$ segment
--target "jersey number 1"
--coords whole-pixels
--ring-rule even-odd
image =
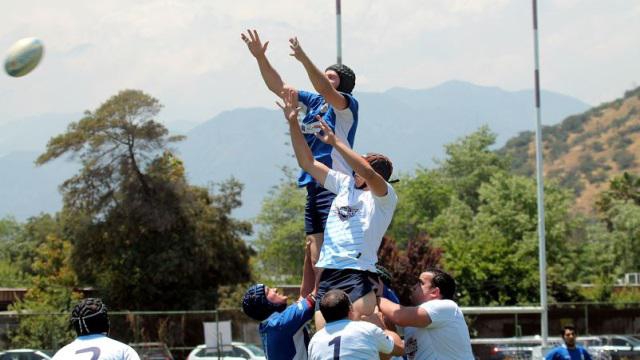
[[[340,358],[340,346],[341,336],[337,336],[328,343],[330,346],[332,345],[336,346],[334,347],[334,351],[333,360],[339,360]]]

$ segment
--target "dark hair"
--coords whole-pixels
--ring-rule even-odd
[[[340,92],[351,94],[355,86],[356,76],[352,69],[345,65],[341,64],[335,64],[328,67],[325,71],[332,70],[336,72],[339,76],[340,80],[338,87],[336,90]]]
[[[373,169],[381,176],[382,176],[385,181],[389,181],[393,171],[393,166],[391,160],[385,156],[381,154],[375,153],[367,153],[364,157],[368,162]]]
[[[94,334],[109,333],[109,319],[106,306],[100,298],[87,298],[80,301],[73,309],[70,320],[70,327],[73,327],[77,335],[78,336]]]
[[[563,338],[566,331],[566,330],[570,330],[574,332],[575,335],[576,333],[576,331],[574,326],[572,325],[565,325],[567,326],[563,326],[561,331],[561,335]]]
[[[255,320],[262,321],[266,319],[275,312],[282,312],[286,308],[286,304],[275,304],[269,301],[266,296],[266,288],[264,284],[255,284],[249,288],[243,297],[242,306],[244,313]]]
[[[445,272],[439,269],[435,268],[429,268],[424,272],[429,272],[433,274],[432,283],[432,287],[436,287],[440,289],[440,293],[443,299],[448,299],[453,300],[455,296],[456,286],[455,281],[452,276]]]
[[[351,302],[347,294],[341,290],[335,289],[327,292],[322,298],[319,306],[322,315],[327,323],[329,323],[347,318],[351,307]]]

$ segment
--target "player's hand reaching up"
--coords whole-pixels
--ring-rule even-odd
[[[263,45],[256,30],[247,30],[247,34],[241,33],[241,39],[244,41],[252,55],[257,58],[264,55],[268,46],[269,41],[265,42]]]
[[[282,92],[282,98],[284,101],[284,105],[277,101],[276,102],[277,106],[281,108],[283,112],[286,119],[290,122],[298,122],[298,113],[300,109],[298,105],[298,101],[297,90],[287,89]]]
[[[298,61],[303,62],[306,57],[307,57],[305,53],[300,45],[298,40],[297,37],[289,38],[290,48],[292,52],[290,55],[297,59]]]
[[[335,146],[337,139],[334,132],[322,118],[320,115],[316,115],[316,120],[318,120],[320,124],[319,126],[321,131],[314,134],[322,142],[330,145]]]

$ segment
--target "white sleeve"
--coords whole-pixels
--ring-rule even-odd
[[[343,186],[348,186],[349,180],[350,182],[350,177],[337,171],[330,169],[326,177],[324,182],[323,187],[328,190],[335,194],[338,194]]]
[[[125,353],[124,360],[140,360],[139,356],[135,350],[132,350],[134,349],[130,347],[126,349]]]
[[[397,205],[398,198],[396,193],[393,187],[388,183],[386,183],[387,187],[387,191],[386,195],[378,197],[378,196],[373,195],[374,201],[382,206],[395,208],[396,203]]]
[[[428,327],[438,327],[450,320],[454,318],[457,309],[457,305],[453,301],[441,300],[434,300],[423,303],[420,307],[426,310],[432,322]]]
[[[393,351],[394,347],[394,341],[390,337],[386,335],[382,329],[372,324],[370,324],[374,326],[371,330],[371,337],[375,343],[376,347],[378,351],[385,354],[389,354]]]

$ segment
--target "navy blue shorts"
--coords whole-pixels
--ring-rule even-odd
[[[336,195],[315,182],[312,182],[306,185],[307,193],[307,199],[305,209],[305,231],[306,235],[320,233],[324,233],[326,221],[333,201]]]
[[[352,303],[366,295],[373,290],[378,281],[378,274],[373,272],[351,269],[323,269],[318,288],[316,298],[317,300],[315,310],[319,311],[319,307],[321,300],[325,293],[331,290],[337,289],[345,291],[348,295]]]

